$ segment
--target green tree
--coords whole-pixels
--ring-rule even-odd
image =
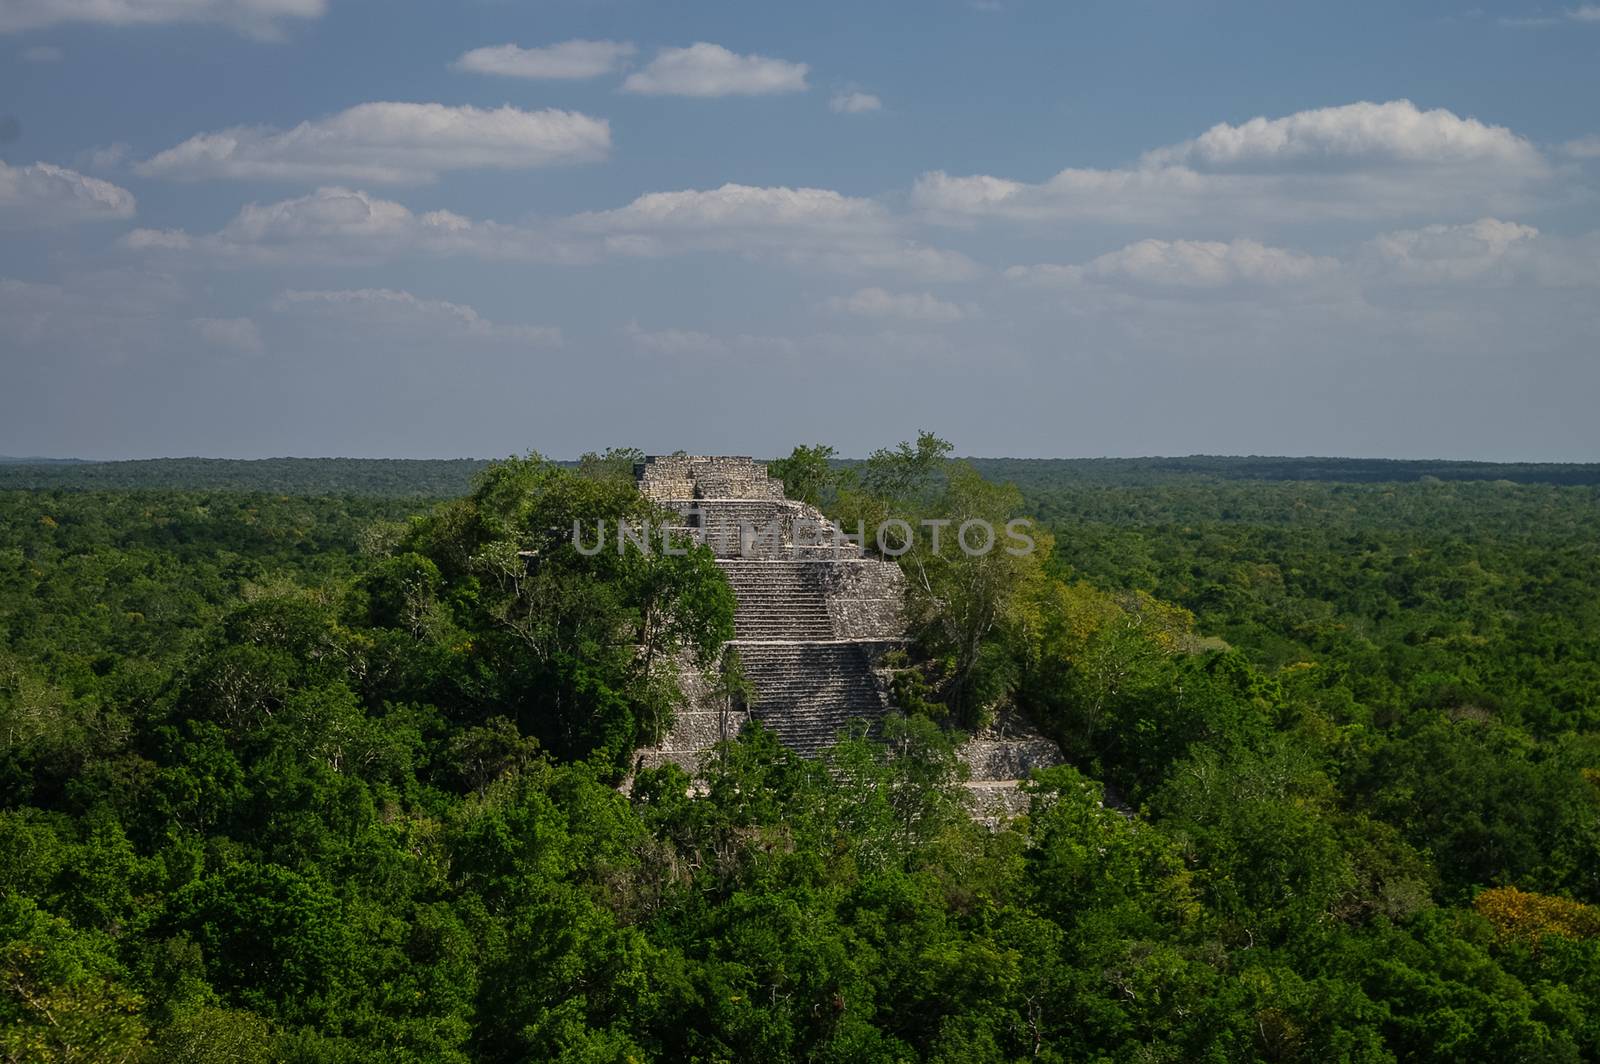
[[[819,444],[813,446],[797,445],[788,457],[768,463],[768,474],[782,482],[786,496],[821,508],[840,482],[840,473],[833,464],[837,452],[831,446]]]
[[[471,639],[466,666],[476,714],[506,713],[550,750],[567,757],[595,753],[620,770],[634,749],[664,733],[679,695],[675,677],[680,659],[706,670],[732,634],[733,595],[707,549],[667,539],[673,516],[639,496],[629,478],[581,476],[535,457],[493,465],[481,475],[472,496],[436,511],[416,528],[409,546],[439,567],[442,597],[453,605],[455,623]],[[651,532],[641,546],[621,537],[622,525]]]

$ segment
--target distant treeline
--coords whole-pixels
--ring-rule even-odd
[[[470,488],[472,478],[489,463],[481,459],[400,460],[396,459],[290,458],[247,460],[182,458],[108,462],[64,463],[0,462],[0,490],[102,490],[145,489],[187,491],[237,491],[295,495],[348,495],[441,498],[464,495]]]
[[[1225,480],[1372,483],[1414,482],[1430,478],[1443,481],[1509,481],[1517,483],[1576,486],[1600,484],[1600,464],[1512,463],[1432,460],[1194,455],[1183,457],[1052,459],[980,458],[971,461],[987,478],[1010,481],[1025,489],[1069,484],[1125,484],[1169,482],[1176,477],[1201,477]]]
[[[489,463],[483,459],[422,459],[281,458],[257,460],[183,458],[108,462],[76,462],[40,459],[0,459],[0,490],[105,490],[109,489],[228,490],[302,495],[327,494],[437,498],[456,497],[469,491],[473,477]],[[988,478],[1015,483],[1025,491],[1076,486],[1158,484],[1176,480],[1293,481],[1363,483],[1416,482],[1430,478],[1442,481],[1496,481],[1573,486],[1600,485],[1600,464],[1506,463],[1382,459],[1193,456],[1173,458],[973,459],[973,465]]]

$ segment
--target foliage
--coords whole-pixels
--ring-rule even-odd
[[[1585,905],[1567,899],[1518,890],[1515,886],[1487,889],[1474,898],[1473,909],[1493,925],[1497,934],[1504,938],[1523,938],[1536,940],[1550,934],[1575,939],[1600,937],[1600,907]]]
[[[907,581],[907,618],[922,655],[941,662],[941,695],[963,726],[980,726],[1016,683],[1015,657],[1028,640],[1030,598],[1037,595],[1051,544],[1048,534],[1030,534],[1025,522],[1016,524],[1023,500],[1014,487],[989,483],[968,464],[950,460],[951,444],[925,431],[915,442],[877,451],[867,460],[857,484],[847,484],[838,492],[833,511],[845,529],[861,529],[878,549],[898,560]]]
[[[575,470],[530,457],[488,468],[464,497],[439,505],[309,487],[294,495],[188,490],[0,492],[0,1060],[164,1061],[793,1060],[1415,1061],[1600,1059],[1600,617],[1594,489],[1492,481],[1352,483],[1397,467],[1255,460],[1034,465],[959,464],[933,435],[850,468],[817,447],[798,451],[832,514],[1035,516],[1043,522],[1035,564],[906,555],[920,652],[892,663],[903,708],[877,740],[848,734],[819,760],[798,759],[757,726],[718,747],[697,796],[676,766],[641,772],[620,792],[629,754],[671,715],[677,669],[711,668],[730,708],[751,697],[734,664],[717,671],[732,599],[704,554],[579,553],[571,523],[656,517],[628,486],[634,451],[592,455]],[[957,730],[1008,704],[1059,738],[1071,761],[1030,781],[1026,815],[995,831],[968,818]],[[1346,480],[1274,480],[1287,470]]]
[[[797,445],[788,457],[768,463],[768,474],[783,483],[786,496],[813,506],[821,506],[832,498],[843,479],[835,463],[836,451],[830,446],[820,444],[813,446]]]

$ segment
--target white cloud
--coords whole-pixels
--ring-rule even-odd
[[[1135,298],[1166,299],[1180,293],[1216,294],[1223,300],[1244,295],[1257,304],[1286,306],[1307,300],[1356,306],[1368,299],[1387,300],[1399,287],[1414,293],[1419,285],[1443,289],[1467,286],[1557,290],[1600,286],[1600,234],[1571,238],[1551,237],[1528,225],[1486,217],[1468,224],[1428,226],[1380,233],[1343,260],[1263,245],[1247,238],[1224,242],[1154,239],[1139,241],[1081,264],[1045,264],[1010,267],[1005,278],[1027,287],[1116,292]]]
[[[1381,234],[1370,243],[1369,273],[1386,282],[1438,285],[1487,285],[1500,287],[1579,288],[1600,286],[1600,234],[1566,238],[1543,234],[1532,226],[1490,218],[1463,225],[1436,225]]]
[[[408,254],[570,264],[591,263],[610,257],[661,257],[697,252],[732,254],[801,268],[861,276],[892,274],[932,281],[962,280],[978,275],[978,266],[961,253],[922,245],[898,235],[894,221],[876,203],[821,189],[759,188],[729,184],[719,189],[645,194],[622,208],[557,219],[510,224],[472,219],[449,211],[414,212],[400,203],[343,187],[324,187],[306,195],[266,204],[248,204],[222,230],[198,235],[181,230],[136,229],[122,239],[126,248],[154,254],[205,257],[244,264],[277,262],[366,263]]]
[[[981,272],[974,262],[959,253],[925,246],[900,236],[896,221],[875,202],[825,189],[745,186],[730,183],[715,189],[649,193],[621,208],[575,216],[570,224],[578,229],[613,234],[615,252],[642,255],[661,255],[692,251],[726,252],[847,274],[898,273],[930,281],[965,280]]]
[[[22,58],[27,62],[44,64],[59,62],[64,59],[65,53],[60,47],[48,45],[37,45],[26,48],[22,53]]]
[[[209,318],[203,317],[190,319],[189,324],[194,333],[210,347],[240,354],[260,354],[264,349],[264,345],[255,322],[249,318]]]
[[[880,319],[887,318],[934,324],[948,324],[963,320],[969,315],[967,310],[953,303],[940,300],[927,293],[897,294],[875,287],[861,289],[848,296],[831,298],[824,305],[833,312]]]
[[[1556,336],[1582,350],[1581,336],[1600,337],[1594,292],[1600,285],[1600,234],[1556,239],[1523,224],[1487,218],[1466,225],[1436,225],[1381,233],[1340,261],[1238,240],[1227,243],[1166,240],[1141,241],[1081,264],[1013,267],[1005,275],[1023,287],[1050,291],[1050,298],[1018,310],[1066,316],[1076,337],[1120,351],[1183,352],[1184,358],[1249,358],[1279,362],[1288,351],[1303,357],[1317,347],[1340,357],[1385,350],[1412,358],[1425,350],[1452,357],[1470,352],[1500,360],[1526,353],[1528,343]]]
[[[1566,142],[1561,149],[1568,155],[1575,158],[1586,159],[1600,158],[1600,134],[1592,134]]]
[[[1144,285],[1192,288],[1217,288],[1240,284],[1269,286],[1299,284],[1330,277],[1340,269],[1337,260],[1321,258],[1244,239],[1227,242],[1146,239],[1098,257],[1084,265],[1041,265],[1009,268],[1005,273],[1009,279],[1037,285],[1075,285],[1087,282],[1112,281]]]
[[[724,228],[755,225],[803,228],[848,225],[879,225],[883,219],[883,210],[870,200],[848,197],[832,190],[812,188],[756,187],[730,183],[713,190],[687,190],[644,194],[622,208],[580,216],[592,225],[605,228]]]
[[[585,79],[613,72],[638,50],[632,43],[606,40],[573,40],[547,46],[525,49],[511,43],[474,49],[463,54],[453,64],[457,69],[481,74],[533,79]]]
[[[274,304],[274,309],[285,314],[314,317],[365,330],[380,330],[423,342],[435,338],[500,342],[542,347],[556,347],[562,344],[561,330],[553,327],[498,324],[482,317],[475,308],[465,304],[420,298],[407,291],[387,289],[362,289],[354,290],[291,290],[283,292]]]
[[[1497,20],[1501,25],[1516,28],[1533,29],[1548,28],[1570,22],[1589,23],[1600,23],[1600,5],[1592,4],[1586,4],[1573,8],[1567,9],[1558,14],[1502,17]]]
[[[32,227],[83,221],[127,219],[135,215],[136,201],[131,193],[112,183],[44,162],[14,168],[0,160],[0,227]]]
[[[327,10],[326,0],[7,0],[0,4],[0,33],[24,31],[71,23],[123,26],[155,25],[184,22],[221,23],[258,37],[273,38],[281,36],[283,20],[320,18]]]
[[[1193,140],[1149,152],[1130,170],[1066,169],[1039,185],[986,175],[959,177],[936,171],[921,176],[913,189],[912,202],[938,221],[959,221],[984,217],[1138,223],[1250,218],[1283,222],[1381,217],[1440,211],[1522,209],[1538,197],[1553,173],[1536,148],[1510,131],[1442,110],[1422,111],[1406,100],[1383,104],[1361,103],[1212,128]]]
[[[359,180],[386,183],[420,183],[434,180],[445,171],[477,169],[520,169],[604,159],[610,150],[609,123],[579,113],[556,110],[524,111],[507,105],[493,110],[428,103],[373,102],[282,131],[258,127],[240,127],[197,135],[137,165],[140,176],[192,180],[219,178],[298,181]]]
[[[873,94],[856,91],[836,94],[830,99],[830,109],[836,113],[855,114],[877,111],[882,108],[881,98]]]
[[[1399,273],[1420,279],[1439,281],[1462,280],[1481,276],[1503,263],[1509,251],[1516,245],[1525,245],[1538,237],[1538,230],[1530,226],[1486,218],[1468,225],[1434,225],[1419,229],[1401,230],[1383,234],[1374,239],[1373,248],[1383,261]]]
[[[132,250],[192,254],[244,263],[311,262],[326,264],[361,264],[411,254],[446,257],[461,256],[494,260],[576,263],[594,261],[604,255],[604,243],[589,236],[557,233],[552,226],[506,224],[474,220],[446,210],[416,213],[400,203],[341,187],[324,187],[302,196],[266,204],[248,203],[228,224],[213,234],[193,235],[181,230],[134,229],[122,242]]]
[[[763,95],[807,90],[808,65],[756,55],[738,55],[716,44],[698,42],[686,48],[664,48],[642,69],[630,75],[623,83],[623,91],[640,94],[715,97],[731,95]]]
[[[1237,126],[1219,123],[1195,139],[1147,153],[1142,164],[1147,167],[1186,165],[1199,169],[1253,172],[1276,166],[1333,162],[1345,165],[1365,163],[1509,165],[1538,168],[1542,162],[1534,146],[1504,127],[1487,125],[1473,118],[1462,118],[1443,108],[1423,112],[1408,100],[1376,104],[1367,102],[1300,112],[1277,119],[1258,117]]]

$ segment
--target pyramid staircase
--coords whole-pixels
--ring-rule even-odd
[[[634,469],[640,493],[681,514],[682,525],[710,547],[736,598],[734,649],[754,693],[748,707],[731,707],[688,666],[682,670],[686,702],[661,745],[639,752],[638,765],[647,769],[671,761],[695,776],[704,755],[720,740],[735,736],[746,719],[758,720],[786,746],[807,757],[821,753],[851,726],[876,735],[890,706],[888,674],[878,665],[887,651],[904,645],[903,577],[897,564],[872,557],[846,538],[814,507],[785,498],[782,485],[749,457],[673,456],[652,457]],[[1060,762],[1060,749],[1037,733],[981,735],[961,751],[973,777],[968,787],[975,815],[995,823],[1016,812],[1023,797],[1015,782],[1031,768]]]
[[[818,754],[855,723],[875,732],[888,708],[887,681],[876,665],[883,652],[903,642],[900,609],[903,581],[897,565],[868,557],[860,547],[842,540],[819,510],[784,496],[782,485],[750,458],[668,456],[651,458],[635,469],[641,493],[682,515],[682,525],[711,548],[736,597],[734,648],[753,691],[748,709],[732,711],[709,692],[686,691],[687,703],[663,744],[640,754],[644,766],[670,761],[691,768],[699,756],[747,717],[759,720],[787,746],[807,756]]]

